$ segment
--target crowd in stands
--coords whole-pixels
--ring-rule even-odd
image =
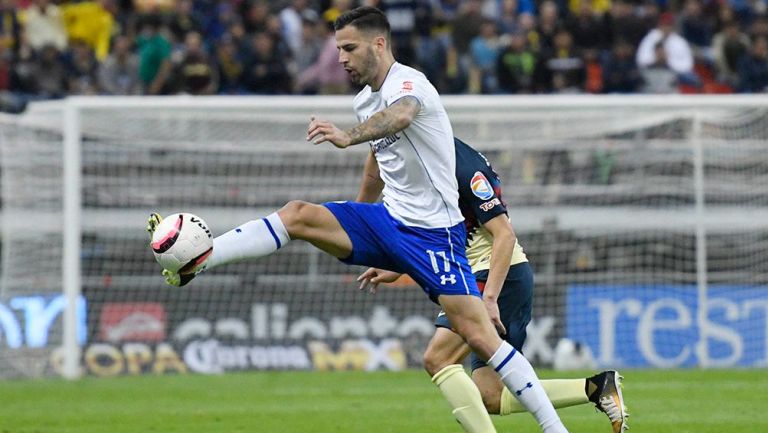
[[[333,94],[353,92],[345,72],[338,63],[332,23],[344,11],[363,4],[379,7],[389,16],[396,59],[422,70],[442,93],[523,94],[554,93],[705,93],[764,92],[768,87],[768,0],[265,0],[101,0],[57,2],[53,0],[0,0],[0,109],[19,112],[29,101],[74,95],[265,94]]]

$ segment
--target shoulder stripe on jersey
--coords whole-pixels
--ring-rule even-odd
[[[425,164],[416,147],[410,139],[404,129],[402,132],[405,137],[411,145],[419,160],[433,188],[438,194],[443,202],[444,208],[447,214],[451,227],[457,224],[453,222],[449,208],[445,199],[442,193],[436,186]],[[450,175],[455,176],[455,174],[453,173]]]

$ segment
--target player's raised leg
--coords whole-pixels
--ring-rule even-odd
[[[452,408],[452,413],[465,431],[469,433],[496,433],[495,428],[485,407],[479,390],[460,363],[469,352],[469,348],[461,337],[455,333],[444,328],[437,328],[424,354],[424,367],[430,375],[433,382],[439,389]]]
[[[207,268],[244,260],[258,259],[273,253],[292,240],[299,239],[307,241],[324,251],[338,258],[345,258],[353,251],[350,239],[333,214],[324,206],[301,201],[291,201],[278,211],[260,219],[250,221],[215,238],[213,252],[207,264]]]
[[[352,253],[352,243],[349,237],[336,218],[325,206],[299,201],[291,201],[278,211],[264,217],[249,221],[215,238],[213,242],[213,251],[200,270],[207,269],[233,262],[256,259],[270,255],[292,240],[299,239],[307,241],[324,251],[338,258],[345,258]],[[163,274],[169,284],[179,286],[186,284],[193,278],[195,274],[181,275],[164,270]],[[148,231],[152,232],[161,219],[158,214],[151,214],[148,224]]]
[[[470,295],[440,295],[439,300],[451,323],[472,349],[482,357],[487,359],[489,364],[499,375],[504,384],[528,411],[532,413],[545,433],[568,432],[565,428],[543,389],[537,376],[529,362],[513,347],[499,337],[489,318],[482,301],[479,297]]]

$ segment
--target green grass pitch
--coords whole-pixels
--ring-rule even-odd
[[[462,433],[438,391],[422,371],[368,373],[356,372],[258,372],[208,376],[196,375],[124,377],[107,379],[89,378],[71,383],[59,380],[0,382],[0,433],[144,433],[149,432],[178,433],[273,433],[372,433],[377,432]],[[625,398],[632,415],[630,419],[631,433],[707,433],[768,432],[768,373],[764,370],[643,370],[625,372]],[[610,433],[611,429],[606,417],[588,404],[560,410],[561,417],[571,432]],[[498,431],[520,433],[540,431],[529,414],[493,417]],[[580,377],[577,373],[559,373],[540,371],[541,378]]]

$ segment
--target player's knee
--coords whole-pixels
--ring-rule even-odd
[[[424,367],[428,374],[432,377],[436,374],[446,366],[445,360],[440,357],[436,352],[430,350],[426,350],[424,354],[423,359],[423,363]]]
[[[311,220],[311,216],[313,204],[299,200],[294,200],[289,202],[280,209],[278,213],[286,229],[292,238],[300,238],[302,233],[308,226]]]

